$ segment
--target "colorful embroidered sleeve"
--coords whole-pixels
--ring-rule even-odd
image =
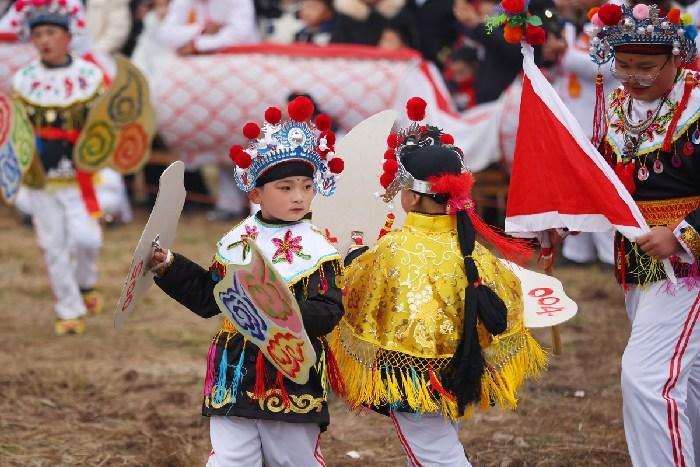
[[[700,258],[700,209],[696,209],[686,216],[678,225],[674,230],[674,233],[684,250],[690,257],[692,260],[687,262],[694,262]]]

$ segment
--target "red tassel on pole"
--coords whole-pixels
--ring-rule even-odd
[[[595,95],[596,95],[594,111],[593,132],[591,140],[594,147],[598,148],[607,133],[607,119],[605,113],[605,96],[603,75],[599,73],[596,77],[596,90]]]

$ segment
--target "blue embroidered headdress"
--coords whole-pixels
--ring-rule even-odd
[[[314,112],[314,105],[307,97],[301,96],[290,102],[287,109],[290,119],[283,121],[280,109],[272,106],[265,111],[265,121],[261,128],[257,123],[249,122],[243,128],[243,135],[251,141],[245,148],[238,145],[231,146],[230,157],[236,166],[235,173],[236,184],[247,193],[256,187],[256,182],[265,172],[282,163],[291,162],[306,162],[313,170],[313,179],[317,191],[325,196],[330,196],[335,192],[337,178],[344,168],[344,161],[334,153],[335,136],[331,129],[331,119],[325,114],[319,114],[312,123],[310,119]]]

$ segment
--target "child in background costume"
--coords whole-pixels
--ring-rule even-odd
[[[101,216],[91,175],[77,170],[73,162],[73,148],[85,122],[90,106],[104,89],[104,78],[99,68],[91,63],[69,54],[72,28],[83,26],[63,0],[52,0],[40,3],[20,0],[14,5],[21,21],[21,35],[29,37],[41,58],[15,73],[13,84],[13,95],[24,107],[34,127],[37,143],[37,153],[25,182],[29,187],[35,229],[39,244],[43,251],[55,299],[56,320],[55,331],[58,335],[83,333],[85,328],[83,318],[86,313],[96,314],[102,311],[103,303],[101,295],[94,290],[97,274],[97,262],[102,242],[101,230],[96,218]]]
[[[345,384],[347,401],[354,407],[367,406],[391,417],[411,465],[470,465],[459,440],[457,419],[470,414],[473,404],[484,408],[494,404],[509,408],[517,406],[516,391],[526,377],[538,374],[545,364],[545,354],[524,326],[520,283],[506,265],[474,240],[478,231],[508,254],[516,256],[528,253],[527,245],[501,237],[476,217],[470,194],[473,178],[465,167],[461,151],[453,145],[453,138],[435,127],[417,124],[425,116],[425,101],[413,97],[408,104],[411,126],[390,137],[381,183],[387,190],[384,199],[388,203],[401,190],[401,205],[408,214],[403,228],[386,233],[370,250],[354,249],[345,261],[355,258],[346,270],[345,315],[330,341]]]
[[[243,337],[226,318],[210,346],[204,394],[203,415],[210,416],[210,433],[213,450],[208,463],[208,467],[225,466],[300,466],[325,465],[319,447],[320,433],[329,423],[327,396],[329,385],[327,375],[335,374],[324,336],[334,328],[343,314],[341,294],[337,284],[342,275],[340,256],[324,235],[310,221],[310,204],[317,191],[328,197],[335,189],[335,177],[343,168],[343,161],[333,154],[334,135],[329,130],[332,121],[324,114],[318,116],[313,124],[307,121],[315,110],[308,98],[300,97],[289,103],[288,112],[292,120],[281,122],[281,111],[270,107],[265,114],[266,122],[262,129],[255,123],[246,124],[242,133],[252,141],[245,151],[239,146],[232,148],[231,156],[236,166],[236,180],[240,188],[249,193],[250,201],[260,204],[261,210],[238,225],[219,241],[212,266],[208,271],[179,254],[157,251],[153,259],[158,277],[156,282],[166,293],[198,315],[208,318],[220,313],[214,297],[214,287],[224,277],[226,264],[245,264],[248,260],[244,239],[252,239],[274,265],[297,298],[307,334],[311,338],[318,360],[310,374],[308,383],[299,385],[287,379],[267,361],[260,350]]]

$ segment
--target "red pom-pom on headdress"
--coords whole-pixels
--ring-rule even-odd
[[[406,104],[407,114],[408,118],[413,121],[420,121],[424,119],[426,115],[426,110],[427,104],[425,100],[419,97],[413,97],[408,100]]]
[[[252,162],[252,158],[248,152],[241,150],[236,157],[236,158],[235,162],[238,167],[242,169],[246,169],[250,166]]]
[[[380,183],[383,188],[388,188],[395,178],[395,174],[385,173],[383,173],[380,177]]]
[[[394,159],[386,159],[383,165],[383,168],[385,173],[394,174],[398,171],[399,166],[397,161]]]
[[[396,133],[392,133],[388,136],[387,141],[388,148],[395,149],[398,147],[399,143],[399,135]]]
[[[319,131],[327,131],[331,129],[332,121],[328,115],[321,113],[316,117],[314,121],[315,125]]]
[[[326,142],[327,146],[331,147],[335,144],[336,140],[336,137],[334,133],[330,131],[325,131],[321,133],[320,137],[322,138],[326,138]]]
[[[339,174],[343,172],[344,168],[344,162],[341,158],[337,157],[335,157],[328,162],[328,166],[330,171],[335,174]]]
[[[241,145],[232,145],[230,148],[229,153],[229,157],[235,164],[239,153],[243,151],[243,149]]]
[[[622,18],[622,10],[620,6],[612,3],[608,3],[599,8],[598,14],[598,18],[607,26],[614,26],[618,24]]]
[[[385,151],[384,155],[384,159],[388,159],[387,160],[391,159],[395,160],[396,158],[396,154],[394,150],[393,149],[389,149]]]
[[[260,134],[261,130],[258,124],[254,122],[249,122],[244,125],[243,130],[243,135],[247,138],[252,140],[258,138]]]
[[[281,110],[277,107],[268,107],[265,112],[264,116],[266,121],[271,124],[274,125],[278,124],[282,118],[282,114]]]
[[[440,136],[440,142],[447,145],[453,145],[454,143],[454,138],[452,135],[448,134],[444,134]]]
[[[677,8],[673,8],[668,12],[667,16],[666,16],[669,22],[675,24],[679,24],[681,20],[681,13],[679,9]]]
[[[314,106],[312,102],[308,97],[304,96],[297,97],[288,104],[288,111],[289,117],[293,120],[297,122],[302,122],[306,121],[312,117],[314,110]]]

